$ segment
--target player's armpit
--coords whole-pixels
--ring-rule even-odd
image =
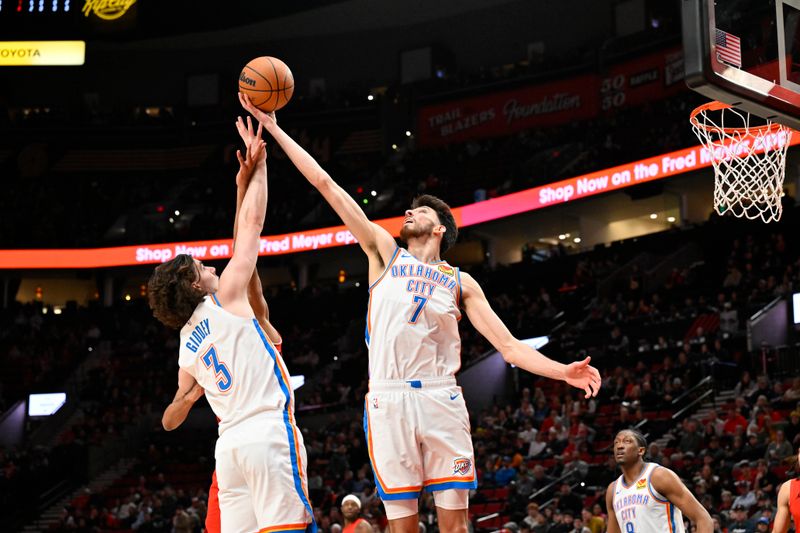
[[[697,533],[713,533],[713,522],[709,513],[686,487],[677,475],[672,471],[663,467],[653,469],[650,480],[655,490],[667,499],[695,524]]]
[[[606,533],[621,533],[620,527],[617,521],[613,505],[613,498],[615,483],[611,483],[608,487],[606,493],[606,504],[608,516],[608,523]]]
[[[777,501],[777,509],[773,526],[772,533],[787,533],[790,523],[790,512],[789,508],[790,488],[790,483],[792,482],[786,481],[779,490]]]
[[[162,416],[162,425],[166,431],[172,431],[181,425],[185,420],[194,403],[204,394],[204,390],[189,373],[182,369],[179,369],[178,376],[178,389],[172,403],[165,410]]]

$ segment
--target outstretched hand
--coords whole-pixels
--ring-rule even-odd
[[[239,169],[236,176],[236,181],[237,187],[246,188],[255,168],[256,164],[262,162],[266,159],[266,144],[261,137],[262,133],[262,127],[260,123],[258,129],[254,132],[251,118],[247,117],[246,122],[239,116],[236,123],[237,130],[245,145],[245,154],[242,155],[241,150],[237,150],[236,155],[239,162]]]
[[[587,356],[584,360],[574,362],[566,366],[564,380],[569,384],[586,392],[585,398],[589,398],[597,395],[601,385],[601,378],[597,369],[589,365],[591,358]]]
[[[254,106],[248,95],[241,93],[238,94],[241,105],[251,114],[260,122],[258,123],[269,130],[273,126],[277,125],[277,119],[274,111],[267,113]]]

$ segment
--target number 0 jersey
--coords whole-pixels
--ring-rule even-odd
[[[631,485],[625,485],[624,476],[620,476],[615,483],[613,501],[613,507],[621,533],[685,533],[683,518],[681,511],[654,489],[651,484],[651,473],[661,466],[655,463],[646,463],[643,471]]]
[[[190,319],[180,332],[179,366],[193,376],[204,389],[206,398],[220,422],[217,450],[249,442],[259,442],[267,420],[287,416],[293,424],[294,397],[287,369],[278,350],[271,343],[255,318],[238,317],[219,306],[215,296],[209,295],[199,304]]]
[[[369,350],[369,374],[371,380],[401,380],[452,376],[459,370],[461,361],[461,342],[459,334],[461,287],[459,269],[442,261],[430,264],[423,263],[403,248],[397,248],[381,277],[371,285],[365,337]]]

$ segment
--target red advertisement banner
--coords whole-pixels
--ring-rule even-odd
[[[419,111],[417,122],[417,138],[420,146],[432,147],[474,139],[499,136],[526,129],[551,126],[594,117],[599,114],[664,98],[687,89],[683,83],[683,57],[681,48],[671,48],[611,66],[603,75],[590,74],[508,90],[424,106]]]
[[[448,102],[424,107],[418,115],[417,136],[421,146],[430,146],[446,144],[477,138],[496,136],[533,127],[559,124],[574,120],[586,119],[596,114],[597,104],[596,77],[591,75]]]

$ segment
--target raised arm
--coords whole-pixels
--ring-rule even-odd
[[[261,234],[264,224],[267,201],[267,177],[265,144],[261,137],[262,129],[260,125],[258,131],[251,136],[251,141],[247,148],[248,156],[255,161],[253,173],[242,201],[240,211],[237,217],[234,238],[236,245],[231,259],[220,277],[218,293],[218,298],[229,311],[240,316],[249,317],[253,312],[247,300],[247,288],[256,266]],[[237,128],[243,136],[242,129],[252,131],[252,125],[249,116],[246,127],[240,117],[237,122]],[[243,159],[240,153],[236,153],[242,165]]]
[[[269,320],[269,309],[263,291],[257,268],[254,268],[247,287],[247,299],[259,323],[274,344],[280,344],[282,340],[280,335]],[[233,249],[236,250],[236,237],[241,207],[249,184],[255,172],[256,162],[248,149],[244,156],[237,150],[237,158],[239,162],[239,169],[236,176],[237,193],[233,235]],[[252,131],[252,124],[248,120],[248,127],[242,127],[237,120],[237,128],[247,148],[255,141],[256,133]]]
[[[185,420],[194,403],[204,394],[204,390],[189,373],[182,369],[179,369],[178,376],[178,389],[172,402],[165,410],[162,416],[162,425],[166,431],[172,431],[181,425]]]
[[[790,488],[790,482],[784,482],[778,492],[777,505],[777,511],[775,515],[772,532],[775,533],[787,533],[790,523],[790,512],[789,508]]]
[[[465,310],[471,323],[502,355],[506,361],[529,372],[546,377],[565,381],[573,386],[584,390],[587,398],[597,395],[601,384],[601,379],[598,370],[589,365],[590,358],[566,365],[550,359],[531,347],[514,337],[491,307],[478,283],[468,273],[461,273],[462,295]]]
[[[336,183],[314,158],[279,127],[273,113],[267,114],[254,107],[246,95],[240,94],[240,100],[242,104],[274,138],[295,166],[312,185],[318,190],[358,241],[361,247],[370,259],[370,275],[373,276],[373,262],[379,276],[396,249],[395,239],[384,228],[371,222],[363,211],[348,193]]]
[[[673,471],[663,467],[659,467],[654,470],[651,475],[651,482],[656,491],[662,495],[670,502],[674,505],[695,524],[697,533],[713,533],[713,522],[709,513],[699,502]]]

